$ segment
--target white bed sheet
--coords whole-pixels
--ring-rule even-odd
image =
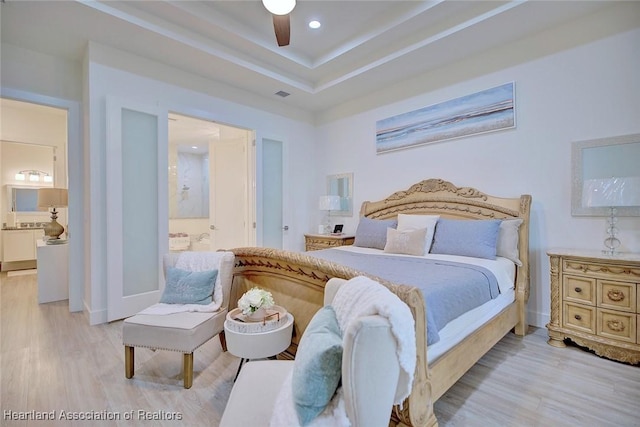
[[[516,269],[515,263],[505,258],[499,257],[493,260],[451,255],[429,254],[422,256],[417,256],[397,254],[390,254],[378,249],[366,248],[351,246],[342,246],[335,249],[374,255],[385,255],[413,257],[467,263],[484,267],[491,271],[497,279],[500,292],[499,296],[449,322],[444,328],[439,331],[440,340],[436,343],[428,346],[427,357],[428,363],[431,364],[450,349],[459,343],[467,336],[490,320],[515,300],[514,282]]]

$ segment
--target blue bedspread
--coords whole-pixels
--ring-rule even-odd
[[[410,257],[397,257],[385,255],[373,255],[334,249],[327,249],[312,252],[308,255],[353,268],[395,283],[418,287],[422,292],[425,300],[427,332],[427,345],[439,342],[439,331],[450,321],[464,313],[483,304],[499,295],[497,280],[491,271],[483,267],[462,263]]]

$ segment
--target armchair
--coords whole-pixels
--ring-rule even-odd
[[[125,350],[125,376],[129,379],[134,376],[134,347],[143,347],[181,352],[183,356],[183,382],[184,388],[191,388],[193,380],[193,351],[218,334],[223,351],[227,351],[223,327],[228,308],[235,258],[233,252],[210,252],[209,255],[212,263],[217,263],[218,273],[215,287],[220,286],[222,294],[222,303],[218,310],[213,312],[200,312],[186,311],[167,314],[143,314],[147,309],[123,321],[123,342]],[[163,263],[165,278],[169,267],[175,267],[180,257],[188,252],[167,254],[163,258]]]

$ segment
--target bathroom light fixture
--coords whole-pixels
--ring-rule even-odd
[[[43,171],[37,170],[23,170],[16,173],[14,177],[16,181],[26,181],[28,176],[28,180],[31,182],[38,182],[42,180],[47,183],[53,183],[53,177],[48,173]]]
[[[311,29],[317,29],[321,27],[321,23],[320,22],[316,20],[313,20],[309,22],[308,25]]]
[[[606,248],[602,253],[612,256],[618,254],[617,249],[621,243],[617,236],[618,231],[617,224],[618,220],[617,215],[617,207],[633,206],[640,206],[640,176],[630,177],[617,177],[585,180],[583,186],[583,196],[582,205],[588,207],[609,207],[608,225],[606,230],[608,237],[603,241]]]

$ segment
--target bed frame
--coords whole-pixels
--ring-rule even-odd
[[[255,285],[270,290],[278,304],[284,306],[295,318],[292,343],[284,357],[293,357],[302,334],[315,312],[322,307],[324,286],[331,277],[349,279],[359,275],[369,276],[387,286],[410,307],[415,320],[417,351],[417,361],[412,392],[402,405],[395,406],[392,412],[390,425],[409,426],[438,426],[432,404],[439,398],[469,369],[510,330],[522,336],[527,331],[526,305],[529,295],[529,221],[531,196],[523,195],[517,198],[501,198],[490,196],[470,187],[457,187],[451,183],[440,179],[428,179],[413,185],[408,190],[396,192],[382,201],[363,203],[360,214],[369,218],[384,219],[396,217],[399,213],[418,214],[437,214],[444,218],[463,219],[501,219],[522,218],[523,223],[519,231],[519,254],[523,265],[517,268],[515,282],[516,300],[488,322],[431,364],[427,361],[425,306],[421,292],[416,287],[394,284],[363,272],[315,258],[308,254],[265,248],[233,248],[236,260],[229,310],[233,308],[240,296]]]

